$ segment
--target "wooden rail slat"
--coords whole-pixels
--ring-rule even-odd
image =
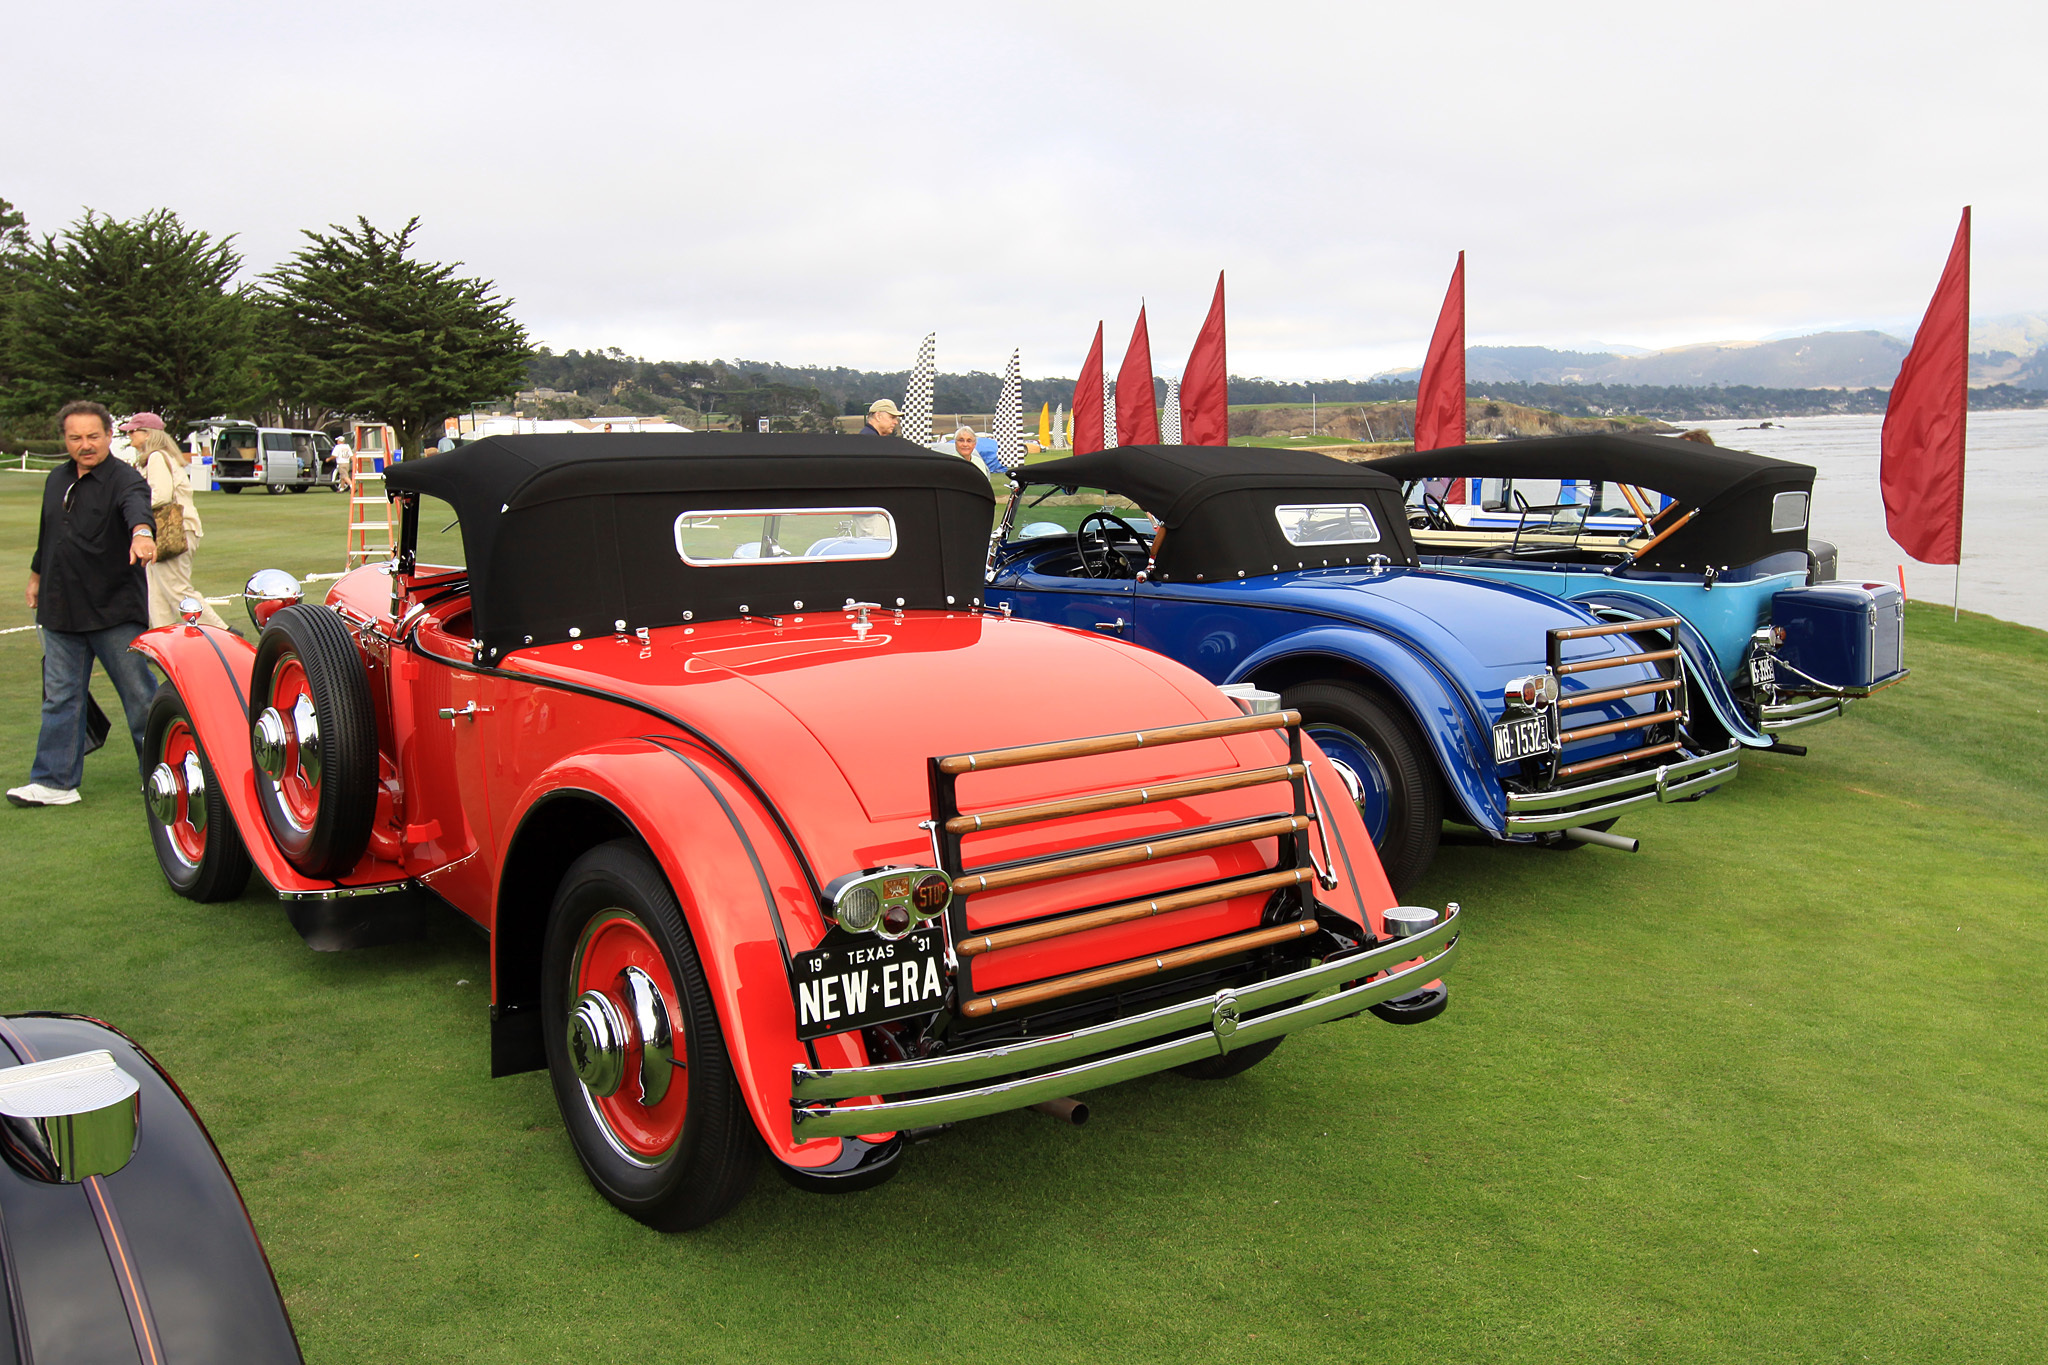
[[[1315,876],[1311,868],[1284,869],[1144,901],[1133,901],[1055,920],[987,933],[963,941],[956,946],[960,956],[973,956],[1092,929],[1165,914],[1310,881]]]
[[[1175,855],[1304,831],[1312,822],[1305,816],[1284,816],[1228,827],[1207,829],[1139,844],[1031,862],[990,872],[965,874],[954,881],[954,894],[967,895],[1071,875],[1120,867]]]
[[[1203,795],[1305,776],[1306,765],[1288,764],[1211,777],[1193,779],[1078,798],[955,817],[945,822],[946,833],[961,834],[994,830],[1057,817],[1086,814],[1190,796]]]
[[[1669,710],[1642,716],[1600,724],[1563,732],[1559,736],[1559,744],[1564,744],[1635,729],[1644,729],[1660,723],[1682,719],[1684,713],[1674,710]]]
[[[1640,663],[1649,663],[1678,658],[1681,651],[1675,648],[1600,659],[1559,664],[1555,671],[1560,676]]]
[[[1183,967],[1307,936],[1318,930],[1314,920],[1300,920],[1179,949],[1163,954],[1005,990],[965,1000],[960,1013],[969,1018],[983,1018],[1003,1010],[1018,1008],[1065,996],[1157,975]]]
[[[1606,623],[1600,625],[1557,629],[1550,633],[1558,640],[1569,640],[1631,633],[1641,630],[1674,628],[1680,623],[1676,616]]]
[[[1270,714],[1245,716],[1155,729],[1021,746],[981,753],[948,756],[938,759],[939,771],[955,775],[1091,755],[1119,752],[1142,747],[1168,745],[1290,727],[1300,724],[1300,712],[1290,710]]]
[[[1655,745],[1561,767],[1556,774],[1560,778],[1569,777],[1679,750],[1682,746],[1676,741]]]
[[[1667,679],[1660,681],[1585,693],[1569,700],[1561,700],[1558,704],[1560,711],[1578,708],[1651,693],[1675,691],[1680,685],[1678,679]]]

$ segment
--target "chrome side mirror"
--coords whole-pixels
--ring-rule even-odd
[[[260,632],[275,613],[284,607],[300,604],[303,600],[303,590],[298,580],[284,570],[266,569],[259,571],[248,580],[244,591],[245,603],[254,626]]]
[[[0,1128],[5,1130],[7,1156],[30,1177],[53,1183],[76,1183],[95,1175],[112,1175],[127,1166],[135,1151],[139,1119],[139,1083],[117,1064],[108,1050],[96,1050],[0,1070]]]

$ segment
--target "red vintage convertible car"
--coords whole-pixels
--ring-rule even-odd
[[[348,909],[428,890],[489,931],[493,1073],[547,1068],[578,1156],[601,1193],[637,1219],[675,1230],[715,1219],[742,1197],[764,1146],[784,1175],[812,1189],[858,1189],[890,1175],[910,1133],[1175,1067],[1200,1078],[1241,1072],[1297,1028],[1362,1013],[1416,1023],[1443,1009],[1458,914],[1396,907],[1344,785],[1274,698],[1231,698],[1184,666],[1116,641],[983,610],[980,594],[993,497],[973,466],[895,440],[698,435],[495,438],[393,471],[401,553],[343,577],[317,606],[285,575],[251,580],[257,645],[190,623],[145,634],[139,644],[168,674],[147,732],[158,761],[145,793],[159,859],[174,889],[203,901],[239,895],[252,866],[290,902]]]

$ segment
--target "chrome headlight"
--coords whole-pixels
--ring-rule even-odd
[[[1559,686],[1557,677],[1548,672],[1515,679],[1509,682],[1504,690],[1504,699],[1509,707],[1532,710],[1552,705],[1558,700]]]
[[[835,880],[826,890],[831,920],[848,932],[877,934],[888,939],[900,938],[945,912],[952,899],[951,879],[940,870],[927,868],[892,868],[870,873],[849,874]]]
[[[284,570],[266,569],[255,573],[245,584],[245,603],[254,626],[261,631],[275,613],[286,606],[297,605],[303,601],[303,590],[298,580]]]

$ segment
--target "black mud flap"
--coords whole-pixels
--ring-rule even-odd
[[[855,1137],[843,1137],[840,1156],[825,1167],[800,1168],[772,1158],[774,1166],[789,1183],[799,1189],[820,1193],[851,1193],[871,1188],[892,1178],[896,1172],[900,1157],[907,1144],[902,1133],[896,1133],[877,1144]]]
[[[293,927],[313,950],[324,952],[347,951],[412,941],[422,936],[424,920],[433,908],[427,894],[412,889],[377,894],[349,896],[326,900],[287,898],[288,917]]]

